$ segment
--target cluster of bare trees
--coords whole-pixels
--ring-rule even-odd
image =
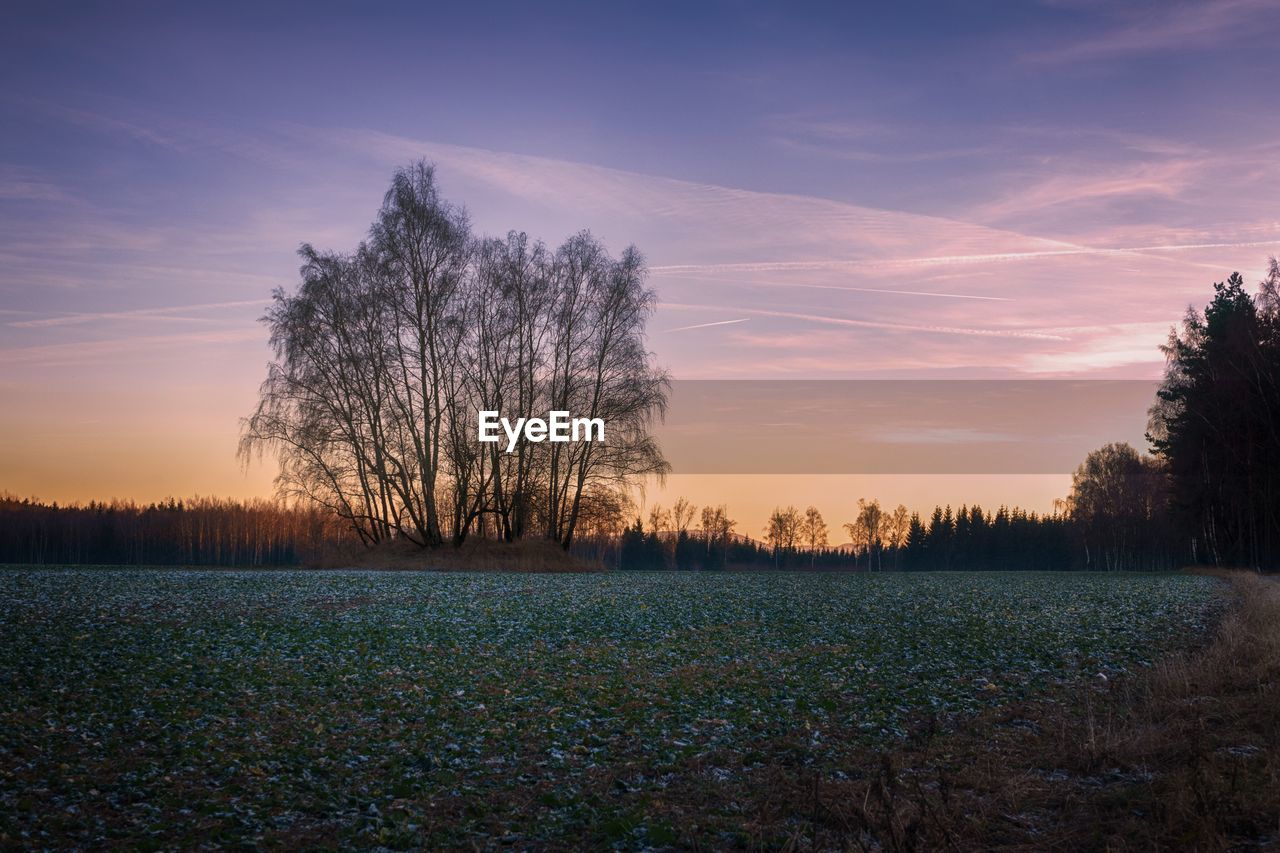
[[[1175,548],[1176,538],[1170,525],[1169,506],[1169,485],[1166,465],[1156,457],[1142,455],[1129,444],[1112,443],[1090,453],[1073,475],[1073,489],[1065,505],[1075,526],[1087,568],[1102,570],[1135,570],[1169,568],[1175,563],[1175,553],[1180,550],[1189,559],[1191,550]]]
[[[803,512],[794,506],[778,507],[770,514],[760,542],[737,532],[737,522],[730,517],[726,505],[708,506],[699,509],[681,497],[669,509],[656,505],[649,510],[647,527],[639,518],[623,532],[620,562],[637,568],[718,568],[767,564],[778,567],[806,564],[811,568],[854,568],[881,569],[886,567],[884,552],[891,552],[889,567],[900,568],[900,556],[907,543],[912,515],[901,505],[891,512],[883,511],[878,501],[860,500],[858,518],[842,526],[850,538],[848,543],[833,546],[830,540],[830,529],[818,507],[810,505]],[[701,527],[691,526],[699,518]]]
[[[366,544],[399,537],[427,547],[476,535],[512,540],[534,534],[570,546],[580,528],[612,528],[633,477],[669,470],[649,429],[665,413],[668,379],[645,347],[644,326],[655,305],[642,257],[633,246],[614,259],[588,232],[579,233],[554,250],[515,231],[503,239],[476,238],[464,211],[440,198],[432,166],[422,162],[397,172],[366,240],[351,254],[302,248],[301,286],[292,295],[279,290],[265,320],[275,354],[254,415],[246,420],[241,447],[245,455],[266,449],[280,456],[280,492],[328,508],[348,522]],[[605,442],[521,443],[509,454],[505,444],[477,441],[478,412],[484,410],[525,418],[560,410],[606,422]]]
[[[722,569],[749,561],[759,548],[754,541],[737,531],[738,522],[730,517],[727,505],[709,505],[699,508],[681,496],[669,510],[657,504],[649,510],[647,529],[641,518],[637,517],[631,526],[623,528],[617,540],[616,564],[625,568],[656,569]]]
[[[906,506],[900,504],[892,511],[885,511],[877,500],[858,499],[859,511],[854,521],[843,525],[856,553],[865,554],[868,568],[882,569],[884,565],[884,556],[886,549],[892,553],[892,569],[900,568],[900,558],[909,538],[911,516]]]
[[[910,514],[906,506],[900,505],[891,512],[886,512],[877,500],[859,499],[856,519],[841,526],[850,539],[844,549],[854,557],[865,556],[868,569],[884,569],[884,552],[889,549],[896,557],[906,544],[909,530]],[[820,511],[814,506],[809,506],[802,512],[792,505],[784,508],[776,508],[770,516],[764,531],[765,542],[774,553],[775,562],[783,555],[803,552],[809,555],[811,565],[816,562],[816,556],[829,546],[829,529]]]
[[[819,510],[811,505],[802,513],[794,506],[784,508],[776,508],[770,516],[765,529],[765,542],[773,550],[776,563],[781,555],[790,554],[802,549],[810,555],[812,565],[814,556],[828,545],[828,528]]]

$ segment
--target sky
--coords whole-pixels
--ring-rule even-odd
[[[633,243],[645,253],[661,304],[649,324],[649,347],[677,379],[1156,379],[1169,326],[1235,269],[1254,282],[1280,246],[1279,2],[968,1],[878,4],[634,3],[528,4],[6,3],[0,19],[0,492],[58,500],[271,494],[270,462],[243,467],[234,454],[240,419],[251,410],[270,355],[260,317],[273,289],[296,284],[299,244],[349,250],[363,237],[395,167],[425,158],[435,163],[444,194],[467,207],[479,234],[523,230],[553,245],[587,227],[616,252]],[[1068,475],[720,477],[677,473],[646,502],[688,494],[699,502],[728,503],[751,533],[775,502],[818,503],[835,522],[864,495],[925,508],[936,502],[1017,503],[1044,511],[1070,487]]]

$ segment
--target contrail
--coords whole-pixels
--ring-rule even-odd
[[[170,317],[174,319],[186,319],[172,316],[182,312],[256,306],[265,305],[270,299],[247,300],[140,309],[118,312],[78,313],[40,319],[18,321],[7,324],[13,327],[36,328],[79,324],[103,320],[161,317]]]
[[[884,263],[891,264],[898,263],[912,265],[933,265],[955,263],[972,263],[1027,260],[1063,256],[1101,256],[1134,254],[1146,252],[1173,252],[1190,250],[1246,248],[1280,245],[1280,239],[1229,243],[1177,244],[1113,248],[1102,248],[1083,246],[1073,248],[973,255],[940,256],[893,260]]]
[[[765,309],[735,308],[738,312],[754,315],[799,320],[829,325],[882,329],[896,331],[910,331],[973,336],[1018,338],[1025,339],[1066,341],[1070,339],[1061,335],[1031,330],[1001,329],[989,329],[916,324],[905,324],[771,310]],[[669,302],[660,302],[661,307],[709,310],[723,310],[722,306]]]
[[[749,318],[736,319],[712,322],[690,325],[664,330],[666,332],[676,332],[727,325],[736,324],[746,322]]]
[[[898,265],[919,266],[1030,260],[1054,257],[1097,255],[1118,255],[1148,252],[1170,252],[1212,249],[1251,248],[1280,245],[1280,238],[1267,240],[1217,243],[1151,245],[1130,247],[1106,248],[1067,245],[1067,248],[1015,252],[962,255],[931,256],[877,260],[813,261],[668,265],[651,267],[652,272],[677,274],[707,271],[752,272],[855,269]],[[949,294],[927,294],[945,296]]]
[[[961,299],[1010,302],[1015,301],[1011,298],[970,294],[963,294],[936,292],[867,288],[848,286],[808,284],[796,284],[791,286],[809,288],[872,293]]]
[[[253,329],[234,329],[230,330],[177,334],[41,345],[0,349],[0,360],[13,364],[55,365],[81,363],[89,361],[99,362],[117,355],[146,352],[163,347],[187,348],[194,344],[213,344],[236,343],[261,339],[261,333]]]
[[[872,288],[842,285],[829,285],[793,282],[767,282],[761,281],[741,282],[729,279],[704,276],[682,276],[687,279],[733,284],[744,284],[748,286],[759,286],[793,288],[801,288],[897,295],[935,297],[943,298],[1011,302],[1016,300],[1008,297],[986,296],[982,295]]]

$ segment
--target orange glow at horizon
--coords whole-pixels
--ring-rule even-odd
[[[251,412],[268,355],[264,343],[231,342],[183,344],[178,338],[165,349],[56,363],[19,365],[22,376],[15,377],[7,364],[0,369],[0,385],[7,403],[0,412],[0,492],[62,503],[117,499],[147,502],[198,495],[244,499],[274,495],[275,460],[254,458],[246,468],[236,456],[240,419]],[[661,487],[650,481],[636,497],[636,509],[644,517],[655,502],[669,507],[681,495],[699,506],[726,504],[739,532],[757,538],[773,507],[818,505],[838,542],[840,524],[853,518],[858,498],[877,499],[888,507],[901,503],[924,514],[936,504],[979,504],[991,510],[1003,504],[1041,512],[1052,511],[1054,500],[1068,494],[1069,475],[948,475],[674,474]]]

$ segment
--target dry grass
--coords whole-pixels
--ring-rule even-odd
[[[510,543],[472,538],[456,548],[448,546],[432,549],[423,549],[404,541],[388,542],[370,549],[356,548],[344,554],[332,555],[314,567],[320,568],[400,570],[545,572],[600,572],[600,567],[573,557],[558,545],[548,540],[531,539]]]
[[[744,815],[731,830],[746,847],[907,851],[926,850],[1203,850],[1280,849],[1280,581],[1240,573],[1226,577],[1230,607],[1211,636],[1146,671],[1121,681],[1092,680],[1050,697],[999,710],[949,733],[927,719],[907,742],[887,752],[853,750],[841,756],[838,775],[790,765],[775,751],[766,774],[769,782],[711,792],[704,788],[672,793],[667,813],[683,840],[706,836],[707,805]]]

